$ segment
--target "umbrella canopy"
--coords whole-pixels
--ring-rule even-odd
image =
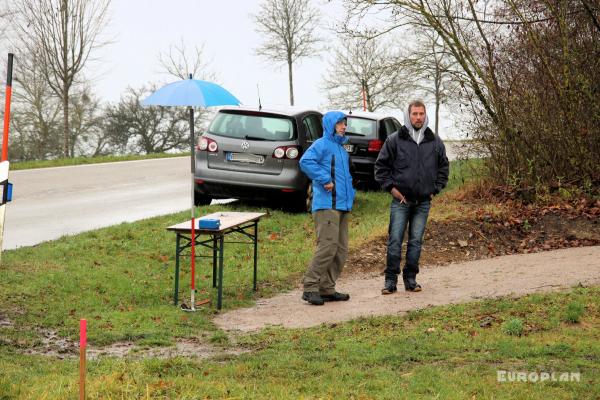
[[[211,82],[193,79],[187,79],[169,84],[161,88],[156,91],[142,102],[143,105],[174,106],[189,106],[196,107],[198,106],[205,107],[227,105],[239,105],[240,101],[228,91],[219,85]]]

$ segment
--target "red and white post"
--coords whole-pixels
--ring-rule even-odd
[[[80,366],[79,389],[79,400],[85,400],[85,392],[86,370],[86,357],[87,335],[87,323],[85,319],[81,319],[80,322]]]
[[[9,52],[8,57],[7,72],[6,93],[5,102],[4,123],[2,139],[2,149],[0,165],[0,181],[2,185],[5,193],[8,189],[9,161],[8,160],[8,142],[10,122],[10,110],[12,91],[12,77],[13,61],[14,55]],[[4,200],[8,194],[3,193],[2,198],[3,200],[0,206],[0,257],[1,255],[3,242],[6,205]]]

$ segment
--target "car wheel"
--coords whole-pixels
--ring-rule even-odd
[[[211,205],[212,198],[209,196],[205,194],[201,193],[197,191],[194,191],[194,204],[197,206]]]
[[[289,211],[297,213],[310,212],[312,207],[312,184],[309,183],[305,190],[302,191],[295,195],[288,204],[284,208]]]

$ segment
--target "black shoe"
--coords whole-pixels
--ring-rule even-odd
[[[338,301],[347,301],[350,299],[350,295],[348,294],[336,292],[334,294],[328,295],[321,295],[321,297],[325,302]]]
[[[391,294],[397,291],[397,284],[395,280],[387,279],[386,279],[384,283],[384,287],[382,290],[382,294],[384,295]]]
[[[318,292],[303,292],[302,299],[313,305],[322,305],[324,304],[324,300]]]
[[[416,276],[409,275],[408,277],[406,273],[403,274],[403,278],[404,286],[406,291],[414,292],[418,292],[422,291],[422,289],[420,285],[416,282]]]

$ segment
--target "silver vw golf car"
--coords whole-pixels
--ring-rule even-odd
[[[198,140],[195,157],[195,201],[196,205],[209,204],[213,198],[234,198],[256,200],[275,200],[286,208],[300,211],[309,210],[312,193],[310,181],[299,169],[299,160],[304,151],[317,139],[322,136],[322,114],[316,111],[308,110],[281,111],[238,107],[230,107],[219,110],[207,130]]]

